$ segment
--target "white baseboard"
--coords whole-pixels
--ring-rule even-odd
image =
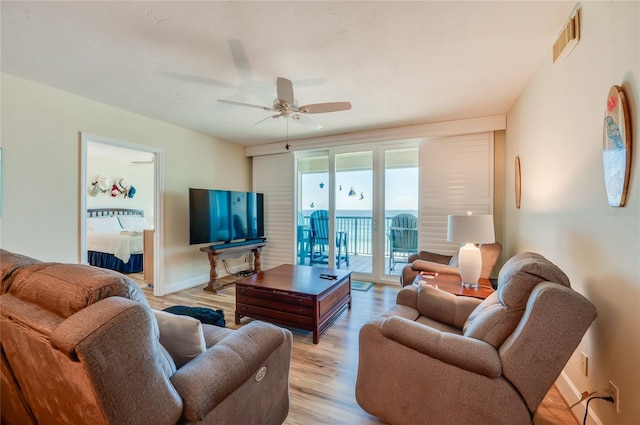
[[[580,392],[570,380],[567,374],[563,371],[555,383],[558,390],[568,404],[570,406],[580,400],[581,396]],[[585,400],[571,409],[571,412],[579,423],[582,425],[586,407],[586,402]],[[586,422],[587,425],[603,425],[603,424],[594,412],[590,409]]]
[[[170,284],[164,286],[164,293],[167,294],[179,291],[208,283],[209,281],[209,274],[188,279],[183,281]]]

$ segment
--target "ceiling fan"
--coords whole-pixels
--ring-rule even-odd
[[[319,130],[322,126],[318,123],[305,115],[308,114],[322,113],[351,110],[351,102],[336,102],[311,104],[299,106],[296,99],[294,98],[292,81],[279,77],[277,80],[277,97],[272,106],[264,106],[225,100],[218,100],[220,102],[261,109],[271,112],[278,112],[275,114],[267,117],[253,124],[254,126],[270,118],[277,118],[281,117],[290,118],[302,125],[313,130]]]

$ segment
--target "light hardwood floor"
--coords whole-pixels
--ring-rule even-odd
[[[352,291],[353,303],[352,309],[344,312],[320,337],[319,344],[313,345],[311,332],[293,329],[294,341],[290,377],[290,412],[284,424],[288,425],[339,424],[360,425],[384,423],[363,411],[356,402],[354,393],[358,356],[358,331],[366,321],[389,308],[395,301],[399,286],[377,283],[369,292]],[[151,288],[141,285],[152,307],[160,309],[175,305],[198,306],[224,310],[227,328],[235,329],[239,327],[234,322],[235,298],[235,286],[226,286],[218,295],[203,291],[204,285],[161,297],[155,297]],[[535,425],[577,424],[555,386],[547,395],[538,411]],[[240,326],[251,320],[244,318]]]

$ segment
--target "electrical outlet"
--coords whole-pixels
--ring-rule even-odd
[[[614,400],[614,404],[616,409],[616,413],[620,413],[620,397],[618,387],[610,381],[609,382],[609,390]]]
[[[588,356],[583,352],[580,353],[581,366],[581,370],[583,374],[583,375],[588,376]]]

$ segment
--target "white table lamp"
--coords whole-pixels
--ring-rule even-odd
[[[475,244],[484,243],[491,243],[495,242],[493,215],[474,215],[470,212],[465,215],[448,215],[448,226],[447,241],[463,243],[465,245],[460,248],[458,262],[463,285],[468,288],[477,288],[482,268],[482,258],[480,250]]]

